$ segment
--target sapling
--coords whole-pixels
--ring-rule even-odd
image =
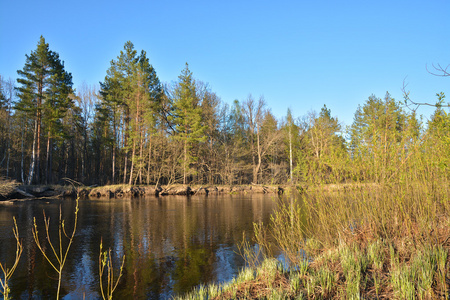
[[[61,206],[60,207],[59,222],[58,233],[58,245],[55,246],[51,240],[50,235],[50,217],[46,218],[45,211],[43,211],[46,236],[49,245],[54,258],[51,258],[46,252],[43,243],[39,239],[38,231],[38,227],[36,222],[36,218],[34,218],[34,225],[32,229],[32,233],[37,246],[47,261],[51,266],[58,274],[58,283],[56,299],[60,299],[60,291],[62,279],[62,271],[65,265],[68,253],[73,242],[75,236],[77,225],[77,220],[79,208],[78,207],[78,202],[79,198],[77,197],[76,201],[76,205],[74,215],[74,225],[72,233],[69,236],[66,231],[65,221],[62,219],[62,215]],[[64,250],[63,244],[63,240],[64,236],[69,242]],[[56,262],[54,261],[56,258]]]
[[[13,217],[14,222],[13,233],[16,240],[16,253],[14,262],[12,267],[8,268],[0,262],[0,267],[3,273],[3,278],[4,279],[0,278],[0,282],[2,289],[1,294],[3,295],[3,299],[5,300],[10,299],[9,296],[10,289],[9,288],[8,282],[12,276],[15,271],[21,256],[23,249],[22,243],[19,238],[19,236],[17,224],[15,217]]]
[[[105,300],[111,300],[114,292],[116,289],[123,273],[123,269],[125,260],[125,255],[123,255],[122,262],[119,272],[119,274],[116,280],[114,280],[114,271],[112,261],[111,252],[111,248],[107,251],[103,251],[103,245],[101,240],[100,246],[99,265],[100,288],[102,297]],[[103,284],[103,275],[105,271],[105,267],[107,271],[107,281],[106,290],[104,289]]]

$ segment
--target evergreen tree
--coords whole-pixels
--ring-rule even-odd
[[[103,124],[110,127],[108,130],[112,131],[112,139],[107,141],[111,148],[112,162],[112,181],[115,182],[116,174],[117,149],[121,148],[123,156],[123,181],[131,184],[137,180],[142,181],[144,162],[144,146],[151,143],[151,136],[155,133],[155,129],[159,115],[163,90],[155,71],[148,59],[145,50],[138,55],[132,43],[128,41],[116,60],[111,60],[111,66],[108,70],[104,82],[100,83],[102,99],[98,106],[99,120],[104,120]],[[137,173],[133,172],[137,169]]]
[[[139,179],[139,182],[142,183],[142,179],[144,163],[144,143],[151,145],[152,138],[156,131],[156,126],[162,98],[162,87],[154,69],[150,63],[145,51],[141,51],[134,69],[132,91],[132,100],[129,105],[132,117],[131,122],[131,128],[130,137],[132,141],[132,152],[129,184],[131,184]],[[136,173],[133,172],[137,169]]]
[[[341,127],[337,118],[331,116],[331,110],[324,105],[318,115],[314,112],[309,114],[308,116],[304,139],[305,149],[301,156],[303,164],[303,172],[307,180],[313,183],[327,183],[341,181],[344,177],[346,161],[346,149],[345,142],[341,135]]]
[[[6,107],[6,92],[4,91],[5,89],[5,83],[2,76],[0,74],[0,109]]]
[[[9,177],[11,154],[11,115],[12,111],[11,106],[13,100],[14,94],[14,85],[12,80],[5,81],[0,74],[0,170],[4,170],[3,169],[5,165],[5,170],[4,174]]]
[[[19,100],[16,104],[16,109],[25,112],[29,118],[34,120],[34,132],[32,148],[32,157],[28,180],[29,185],[35,177],[36,182],[41,182],[41,150],[43,134],[43,120],[46,120],[46,124],[49,131],[47,135],[49,142],[53,135],[60,135],[61,131],[57,129],[62,118],[73,103],[69,96],[73,93],[72,86],[72,76],[64,70],[64,65],[60,60],[58,54],[50,50],[43,36],[41,36],[35,51],[32,51],[30,55],[26,55],[26,61],[23,70],[18,70],[18,74],[22,78],[16,79],[20,85],[17,89]],[[47,146],[48,151],[51,146]]]
[[[64,70],[64,63],[59,60],[59,55],[54,52],[53,59],[53,67],[52,74],[49,81],[49,87],[46,92],[46,100],[44,104],[44,123],[46,128],[47,134],[46,173],[46,179],[47,183],[52,182],[52,171],[53,161],[52,157],[53,153],[53,144],[55,140],[61,142],[73,136],[69,134],[70,125],[74,125],[76,123],[72,123],[68,126],[64,126],[64,118],[70,109],[74,110],[75,108],[73,100],[72,75]]]
[[[191,150],[194,144],[206,141],[206,136],[204,135],[205,127],[202,120],[202,112],[200,100],[197,94],[195,82],[190,71],[187,62],[179,77],[179,80],[173,92],[172,107],[173,110],[170,119],[175,126],[175,139],[181,141],[183,149],[183,154],[181,160],[183,171],[183,184],[187,184],[187,176],[195,174],[195,170],[192,168],[192,164],[196,162],[198,158],[194,156]]]
[[[219,180],[218,175],[222,166],[222,158],[219,153],[221,147],[219,134],[220,126],[220,118],[219,114],[220,98],[208,88],[208,85],[202,82],[197,82],[197,87],[198,95],[201,100],[202,122],[205,128],[204,133],[206,137],[205,147],[198,148],[197,154],[200,159],[198,165],[199,171],[204,173],[202,180],[206,183],[214,183]]]
[[[366,102],[363,107],[358,107],[355,115],[353,124],[350,128],[351,142],[351,155],[356,167],[354,170],[359,174],[355,174],[356,178],[363,180],[374,180],[380,182],[388,178],[395,170],[400,160],[402,148],[402,134],[406,125],[406,115],[397,102],[387,92],[383,100],[372,95]]]
[[[434,181],[441,179],[446,179],[450,178],[450,114],[444,110],[443,106],[445,99],[445,94],[441,92],[442,93],[437,94],[438,100],[435,110],[428,123],[427,134],[427,139],[424,145],[427,165],[427,169]]]

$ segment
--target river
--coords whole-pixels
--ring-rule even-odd
[[[74,241],[68,255],[68,260],[63,270],[61,293],[64,299],[100,299],[98,262],[100,242],[103,241],[103,250],[111,249],[116,275],[120,265],[120,260],[125,254],[125,262],[123,275],[114,295],[114,299],[168,299],[175,295],[186,293],[199,284],[230,281],[245,264],[236,246],[242,239],[244,230],[250,236],[253,231],[253,222],[269,223],[271,212],[276,208],[276,195],[211,195],[209,196],[167,196],[158,198],[79,200],[78,224]],[[65,222],[66,230],[70,232],[73,227],[76,201],[71,199],[60,199],[17,202],[11,205],[0,205],[0,262],[10,267],[15,254],[15,242],[12,230],[13,226],[13,215],[17,220],[20,238],[23,242],[24,250],[17,269],[10,281],[11,299],[55,299],[57,287],[57,274],[45,260],[36,245],[32,236],[33,217],[36,220],[41,241],[45,241],[45,230],[43,218],[43,210],[50,219],[51,240],[57,245],[58,220],[60,209]],[[50,250],[48,246],[46,250],[50,255]]]

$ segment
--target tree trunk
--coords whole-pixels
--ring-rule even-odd
[[[22,183],[25,183],[24,170],[24,133],[27,129],[26,123],[25,123],[22,129],[21,134],[21,177]]]
[[[45,180],[46,184],[49,184],[51,179],[51,161],[50,157],[51,145],[51,134],[49,129],[47,140],[47,144],[46,159],[46,178]]]
[[[40,183],[40,147],[41,140],[40,142],[41,132],[41,112],[42,111],[38,110],[37,122],[37,126],[36,145],[36,172],[35,170],[36,178],[36,182],[39,183]]]
[[[258,161],[254,168],[253,175],[253,183],[258,184],[258,175],[261,165],[262,160],[261,155],[260,137],[260,133],[258,127],[257,129],[257,151]]]
[[[186,170],[187,154],[187,136],[184,142],[184,153],[183,170],[183,184],[186,184]]]
[[[29,173],[27,181],[27,184],[30,185],[32,184],[35,169],[36,161],[36,149],[37,131],[37,118],[35,121],[35,127],[33,140],[32,151],[32,158]]]
[[[86,180],[86,170],[88,155],[87,147],[88,133],[88,127],[89,125],[87,121],[85,121],[84,130],[84,141],[83,150],[82,171],[82,182],[85,182]]]
[[[139,180],[139,184],[142,184],[142,180],[143,156],[143,138],[142,129],[141,127],[140,134],[140,145],[139,162],[139,169],[138,174]]]
[[[7,127],[7,149],[6,148],[7,154],[6,172],[6,176],[8,179],[9,175],[9,171],[10,157],[10,153],[11,135],[10,121],[11,105],[10,107],[11,96],[8,104],[7,117],[6,123],[7,123],[6,127]],[[11,95],[11,91],[10,94]]]
[[[290,178],[291,184],[293,181],[293,165],[292,148],[292,141],[291,124],[289,124],[289,144],[290,162]]]
[[[132,183],[134,167],[135,158],[135,154],[136,142],[134,138],[133,143],[133,145],[131,161],[130,175],[129,180],[129,185],[133,184]]]
[[[40,159],[41,129],[41,122],[42,114],[41,110],[43,98],[43,83],[44,79],[40,77],[40,80],[38,84],[38,93],[36,118],[37,124],[36,122],[37,127],[36,142],[36,172],[35,170],[36,178],[36,182],[40,184]]]
[[[150,135],[149,140],[149,155],[148,159],[147,174],[147,185],[151,184],[150,183],[150,174],[151,166],[152,150],[152,140]]]
[[[116,153],[116,142],[117,138],[116,119],[116,113],[114,110],[113,115],[113,134],[112,153],[112,184],[115,184],[115,171]]]
[[[124,123],[123,133],[124,135],[124,143],[123,143],[125,151],[124,164],[124,172],[123,183],[126,184],[127,174],[128,155],[127,143],[128,141],[128,132],[127,134],[128,126],[128,118],[126,113],[124,117],[125,118]]]

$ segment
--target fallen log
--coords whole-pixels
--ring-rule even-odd
[[[28,198],[35,198],[37,197],[24,191],[19,188],[18,189],[17,187],[13,190],[17,193]]]

